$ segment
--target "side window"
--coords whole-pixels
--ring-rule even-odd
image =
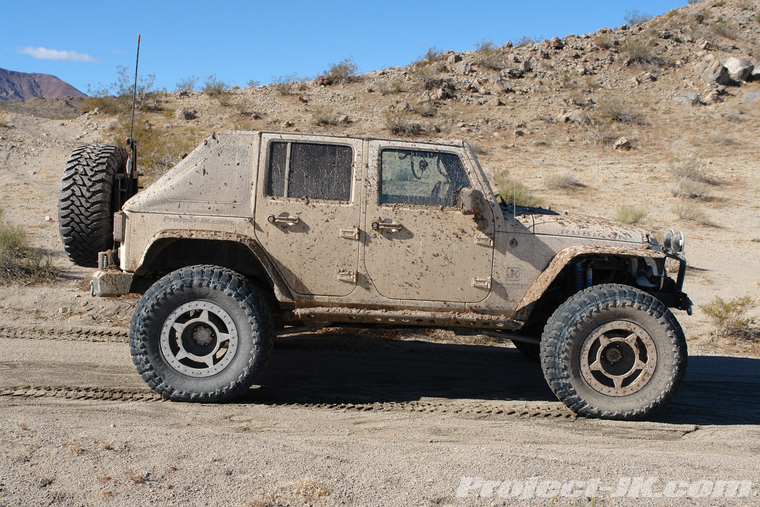
[[[380,204],[402,204],[453,207],[457,197],[462,188],[471,187],[460,159],[456,154],[388,148],[381,151],[380,172]]]
[[[350,146],[289,142],[271,142],[270,146],[267,189],[267,195],[274,197],[306,198],[319,200],[350,201],[351,191],[353,150]]]

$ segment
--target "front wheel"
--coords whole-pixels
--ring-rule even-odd
[[[269,358],[272,340],[271,316],[268,307],[241,275],[229,270],[213,266],[194,266],[174,271],[155,283],[141,299],[134,313],[130,329],[130,347],[133,359],[138,371],[151,388],[165,398],[177,401],[217,402],[231,399],[244,393],[262,372]]]
[[[592,287],[576,294],[559,307],[548,321],[542,337],[540,355],[545,378],[556,396],[572,410],[584,416],[626,420],[641,419],[654,413],[666,405],[674,396],[684,376],[687,363],[687,347],[682,329],[670,310],[656,298],[638,289],[625,285],[607,284]]]

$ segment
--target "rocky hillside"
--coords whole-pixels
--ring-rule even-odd
[[[17,72],[4,69],[0,69],[0,100],[7,101],[19,100],[23,101],[35,98],[85,97],[86,95],[67,83],[54,76],[46,74]]]

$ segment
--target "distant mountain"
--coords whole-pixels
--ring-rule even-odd
[[[18,100],[22,101],[38,97],[45,98],[72,97],[86,97],[86,95],[67,83],[51,75],[35,73],[24,73],[0,69],[0,100],[7,101]]]

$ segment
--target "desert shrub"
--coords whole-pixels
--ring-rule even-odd
[[[651,14],[646,13],[642,13],[637,10],[633,10],[631,11],[627,11],[624,17],[624,21],[630,26],[639,25],[653,18]]]
[[[704,163],[697,159],[686,159],[673,162],[670,164],[669,171],[672,175],[679,179],[686,179],[711,185],[716,185],[719,183],[717,179],[704,168]]]
[[[680,197],[690,199],[710,200],[711,196],[709,187],[704,183],[686,178],[680,178],[675,181],[668,184],[668,189],[674,197]]]
[[[507,204],[514,204],[518,206],[535,207],[540,207],[543,201],[538,197],[532,194],[522,181],[509,175],[505,170],[494,178],[494,183],[497,188],[497,195],[501,197]]]
[[[319,125],[333,125],[337,124],[337,118],[334,112],[331,108],[324,106],[316,106],[312,111],[312,115],[316,124]]]
[[[199,78],[194,75],[189,77],[188,77],[181,80],[176,84],[175,91],[180,92],[190,92],[194,91],[197,84]]]
[[[216,74],[208,75],[204,82],[202,90],[205,94],[209,96],[216,97],[220,96],[226,93],[230,90],[230,84],[221,80],[217,79]]]
[[[3,219],[3,210],[0,208],[0,283],[18,282],[27,283],[33,283],[51,280],[56,278],[57,273],[49,257],[36,248],[30,247],[26,240],[26,232],[22,227],[9,224]]]
[[[622,100],[614,97],[599,100],[595,112],[595,117],[602,121],[632,124],[643,126],[645,122],[641,114],[632,109],[628,104]]]
[[[419,87],[425,90],[430,90],[441,87],[441,86],[450,80],[443,77],[440,72],[435,66],[427,66],[423,67],[417,67],[410,71],[410,73],[417,83]]]
[[[527,47],[532,46],[538,44],[543,40],[543,36],[534,37],[528,36],[522,36],[512,40],[513,46],[516,47]]]
[[[505,65],[505,53],[502,49],[498,48],[492,40],[488,39],[485,39],[477,44],[476,43],[475,63],[484,68],[495,70],[501,70]]]
[[[608,49],[612,48],[615,44],[615,39],[613,35],[608,33],[601,34],[597,34],[592,37],[592,41],[595,45],[601,49]]]
[[[574,189],[584,187],[586,186],[572,173],[568,171],[558,173],[552,173],[544,178],[544,183],[547,188],[552,189]]]
[[[595,117],[587,116],[587,121],[582,125],[585,129],[587,139],[591,142],[604,146],[609,146],[613,144],[617,138],[613,123],[612,121],[604,121]]]
[[[694,222],[704,226],[712,226],[713,224],[699,205],[695,203],[682,201],[676,203],[671,207],[671,211],[680,219]]]
[[[420,124],[412,121],[408,112],[401,110],[388,110],[383,115],[385,127],[395,135],[416,135],[420,133],[422,129]]]
[[[294,74],[282,76],[272,77],[272,85],[276,91],[283,95],[288,95],[301,90],[299,85],[301,82],[295,73]]]
[[[737,40],[739,37],[739,33],[736,28],[727,22],[723,20],[718,20],[711,24],[710,29],[713,33],[721,37],[731,40]]]
[[[351,57],[349,57],[337,63],[330,64],[327,70],[323,73],[328,82],[335,83],[344,83],[350,81],[358,73],[358,66],[353,61]]]
[[[129,75],[129,67],[117,66],[117,80],[109,85],[98,84],[96,89],[87,84],[87,92],[89,96],[82,101],[81,109],[84,113],[97,109],[103,113],[115,115],[131,111],[135,89],[134,75]],[[138,78],[135,99],[135,106],[137,110],[145,111],[150,109],[160,94],[160,90],[155,88],[155,74],[150,74]]]
[[[200,139],[194,130],[175,132],[171,129],[163,133],[153,129],[147,121],[141,116],[137,115],[134,123],[133,136],[137,143],[138,157],[138,165],[140,169],[146,176],[146,183],[152,182],[174,166],[195,148]],[[130,120],[126,118],[114,132],[111,139],[114,144],[121,144],[130,134]]]
[[[631,225],[638,225],[642,224],[650,212],[644,207],[628,205],[620,205],[615,212],[615,218],[618,222]]]
[[[0,113],[0,127],[5,128],[9,128],[11,124],[9,117],[6,113]]]
[[[668,65],[666,61],[660,57],[654,54],[652,41],[648,39],[640,37],[633,37],[626,40],[620,47],[620,54],[626,57],[628,64],[638,63],[641,64],[651,64],[659,66],[663,66]]]
[[[688,4],[691,5],[697,3],[702,0],[687,0]]]
[[[383,95],[394,94],[403,92],[404,79],[399,76],[397,76],[391,79],[381,81],[377,86],[378,91]]]
[[[751,328],[757,319],[747,314],[752,310],[757,307],[758,303],[756,299],[748,295],[725,300],[718,296],[708,303],[699,306],[714,326],[718,336],[745,336],[749,334]]]
[[[250,88],[256,88],[260,86],[260,81],[256,80],[250,80],[247,82],[247,86]]]

